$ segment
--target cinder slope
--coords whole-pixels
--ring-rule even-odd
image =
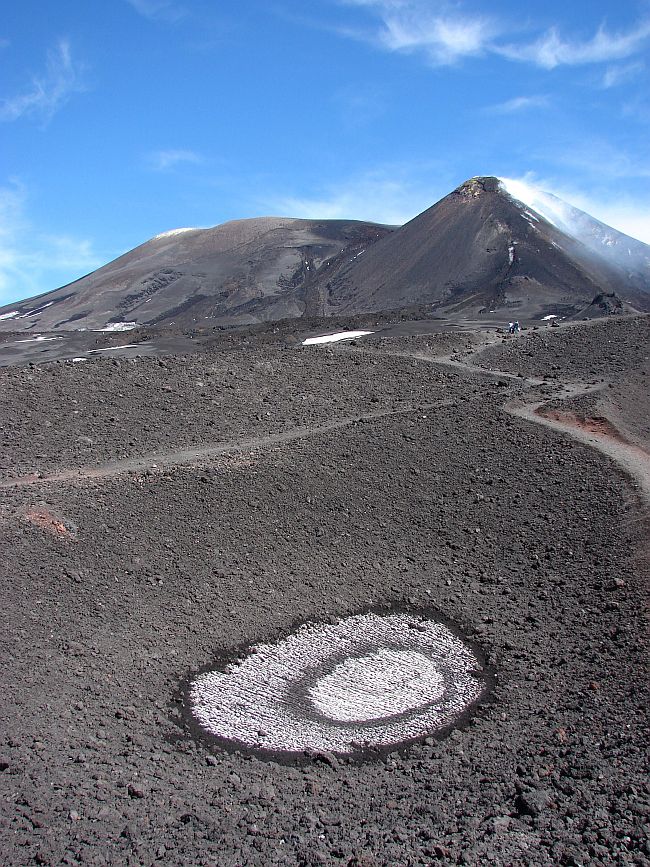
[[[650,297],[650,247],[614,231],[574,208],[570,210],[581,217],[583,232],[576,238],[511,196],[499,179],[487,177],[470,179],[432,207],[372,247],[366,254],[331,271],[311,299],[311,311],[323,315],[395,308],[424,303],[448,315],[472,315],[503,309],[525,318],[558,311],[570,316],[583,310],[598,294],[615,292],[636,308],[649,309]],[[623,246],[635,268],[622,268],[620,253]],[[579,238],[592,237],[590,245]]]
[[[6,330],[101,329],[112,323],[173,324],[189,327],[193,325],[237,322],[243,324],[301,315],[304,309],[299,290],[324,260],[342,254],[351,256],[392,230],[388,227],[354,221],[316,221],[270,217],[229,222],[211,229],[182,229],[159,235],[87,276],[61,288],[0,310],[0,325]]]

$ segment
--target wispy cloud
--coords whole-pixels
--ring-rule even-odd
[[[185,17],[187,10],[180,4],[172,0],[127,0],[137,13],[151,20],[156,21],[176,22]]]
[[[338,111],[343,122],[347,126],[353,128],[362,127],[379,119],[386,110],[386,92],[379,87],[369,86],[364,87],[355,83],[355,86],[347,86],[340,89],[333,95],[331,101]]]
[[[379,26],[369,30],[343,30],[345,35],[368,40],[387,50],[408,53],[423,53],[432,64],[438,66],[454,64],[462,58],[481,54],[497,34],[498,29],[494,21],[488,17],[461,12],[457,7],[442,3],[437,4],[433,11],[430,4],[421,0],[342,0],[346,5],[367,8],[380,18]]]
[[[155,171],[163,172],[168,171],[182,164],[189,164],[198,165],[204,163],[204,158],[195,151],[187,149],[166,149],[152,152],[148,155],[147,160],[148,165]]]
[[[638,52],[650,36],[650,20],[643,20],[627,32],[608,32],[604,26],[600,27],[592,38],[583,41],[566,39],[559,34],[556,28],[552,28],[536,40],[530,43],[495,46],[494,50],[510,59],[530,62],[540,67],[550,70],[562,65],[572,66],[608,62],[627,58]]]
[[[32,117],[46,123],[67,103],[72,95],[84,90],[83,76],[85,69],[84,65],[73,59],[69,42],[62,38],[47,54],[45,73],[32,77],[30,84],[23,92],[12,97],[6,98],[0,102],[0,121],[14,121],[24,117]]]
[[[614,145],[607,140],[592,137],[587,141],[577,141],[565,142],[559,147],[554,148],[546,146],[539,156],[559,167],[572,169],[575,176],[592,185],[596,183],[605,182],[611,185],[620,180],[633,181],[650,178],[650,157],[647,148],[641,148],[633,152]]]
[[[545,108],[549,106],[550,102],[549,97],[545,95],[535,95],[531,96],[525,96],[515,97],[501,103],[490,105],[485,107],[484,111],[489,114],[505,115],[514,114],[533,109]]]
[[[604,88],[610,88],[625,84],[638,77],[646,69],[644,61],[636,61],[631,63],[614,65],[607,68],[603,76],[602,84]]]
[[[644,124],[650,123],[650,99],[645,95],[632,96],[624,101],[621,107],[621,112],[622,116]]]
[[[25,186],[14,179],[0,188],[0,305],[51,290],[100,266],[102,262],[89,239],[77,238],[71,235],[55,234],[39,231],[27,216],[28,195]]]
[[[530,171],[515,180],[525,185],[554,194],[564,201],[584,211],[604,223],[632,237],[650,244],[650,206],[640,204],[638,200],[620,193],[591,187],[587,193],[579,187],[553,177],[542,177]]]
[[[583,40],[564,37],[555,26],[532,40],[504,41],[507,33],[521,33],[519,26],[501,19],[474,13],[465,8],[462,2],[418,0],[338,0],[343,5],[366,11],[379,21],[373,25],[338,28],[342,35],[371,42],[387,51],[423,54],[433,65],[441,66],[454,64],[465,58],[496,54],[513,61],[527,62],[548,70],[564,65],[573,66],[624,60],[639,52],[650,37],[650,19],[643,19],[628,31],[612,32],[602,24],[592,37]]]
[[[420,172],[398,166],[389,166],[370,171],[342,182],[324,186],[315,196],[269,196],[260,203],[264,211],[302,218],[345,219],[360,219],[396,225],[401,225],[420,213],[449,191],[445,184],[450,183],[443,169],[430,172],[437,177],[435,184],[428,181],[429,171]]]

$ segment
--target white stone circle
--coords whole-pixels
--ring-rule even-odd
[[[231,743],[235,747],[284,753],[329,751],[339,754],[353,754],[368,748],[388,748],[438,732],[451,725],[478,699],[486,686],[476,672],[482,667],[471,649],[444,624],[409,614],[368,614],[352,616],[332,624],[306,624],[279,641],[254,647],[244,659],[228,665],[224,671],[210,670],[195,677],[189,688],[191,714],[205,733]]]

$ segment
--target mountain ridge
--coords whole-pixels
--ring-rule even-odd
[[[232,221],[207,229],[184,228],[163,232],[71,284],[0,309],[0,327],[4,330],[113,330],[133,324],[190,327],[244,325],[293,317],[346,315],[419,306],[446,317],[509,316],[536,318],[551,314],[578,316],[599,295],[620,297],[628,309],[650,310],[650,246],[614,230],[557,197],[506,179],[483,175],[468,180],[401,228],[357,220],[311,220],[287,217],[262,217]]]

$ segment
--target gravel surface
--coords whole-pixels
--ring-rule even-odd
[[[4,550],[1,729],[2,852],[6,864],[317,865],[647,865],[650,795],[647,772],[648,709],[645,524],[636,490],[611,460],[566,436],[507,414],[505,403],[527,396],[523,383],[492,377],[359,347],[289,351],[265,345],[245,352],[113,364],[107,361],[2,370],[5,479],[189,446],[257,436],[338,417],[342,426],[179,466],[131,471],[126,464],[104,477],[20,485],[2,490],[0,534]],[[326,753],[289,762],[230,751],[193,736],[184,701],[187,679],[219,657],[288,635],[304,621],[325,622],[378,607],[438,611],[479,647],[494,673],[494,689],[469,720],[449,735],[358,762]],[[638,320],[637,349],[621,342],[618,322],[560,330],[567,374],[586,381],[612,368],[597,335],[614,333],[618,366],[637,369],[647,348],[646,320]],[[523,338],[488,350],[490,366],[544,376],[562,353]]]
[[[375,359],[358,355],[350,359],[327,350],[263,348],[256,350],[181,357],[133,359],[129,361],[99,359],[83,363],[57,362],[40,366],[0,369],[0,388],[3,395],[3,422],[0,473],[5,477],[99,463],[185,447],[278,433],[288,428],[315,424],[383,409],[389,410],[429,401],[433,389],[454,379],[446,370],[435,371],[410,359],[396,360],[387,379],[385,368]],[[458,381],[454,390],[436,395],[443,398],[463,391]]]
[[[621,316],[575,325],[565,325],[557,329],[545,328],[529,329],[519,337],[512,339],[507,336],[481,354],[479,364],[526,375],[545,376],[553,379],[600,380],[618,382],[650,358],[650,316],[630,317]]]

